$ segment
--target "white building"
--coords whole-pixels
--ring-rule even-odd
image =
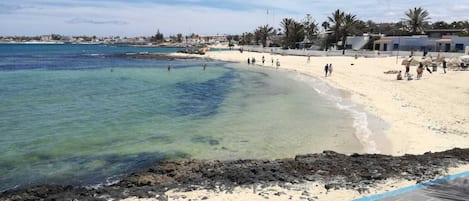
[[[348,49],[359,50],[364,48],[368,43],[370,39],[370,38],[369,34],[363,34],[363,36],[348,36],[346,40],[346,47],[344,48]],[[341,41],[342,42],[341,40],[338,45],[341,45]]]
[[[394,51],[398,50],[411,51],[423,51],[446,52],[464,52],[466,46],[469,46],[469,37],[463,37],[452,35],[444,36],[440,39],[436,38],[430,38],[425,35],[419,35],[415,36],[398,36],[384,37],[374,42],[374,49],[381,51]]]
[[[451,36],[443,36],[443,38],[436,40],[436,46],[437,51],[446,52],[464,52],[466,46],[469,46],[469,37]]]
[[[385,51],[394,51],[398,50],[413,51],[411,50],[419,51],[423,51],[427,50],[430,51],[434,51],[436,46],[436,41],[431,39],[426,35],[417,35],[413,36],[397,36],[383,37],[378,40],[374,41],[374,50]]]

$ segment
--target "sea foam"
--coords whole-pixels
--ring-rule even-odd
[[[340,94],[340,90],[332,87],[325,82],[304,74],[293,74],[293,79],[306,83],[309,86],[320,95],[330,101],[334,102],[336,107],[341,110],[346,111],[352,115],[353,121],[353,126],[355,130],[355,135],[356,137],[364,147],[364,152],[369,153],[381,153],[377,146],[377,143],[373,139],[374,132],[369,128],[369,118],[367,113],[360,108],[360,106],[355,103],[349,98],[347,98]]]

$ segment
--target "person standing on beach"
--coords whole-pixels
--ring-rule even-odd
[[[276,68],[277,70],[280,66],[280,63],[278,59],[277,59],[276,64]]]
[[[411,61],[409,61],[406,63],[405,70],[405,75],[406,77],[410,76],[410,65]]]
[[[328,70],[329,72],[329,76],[331,76],[333,69],[332,64],[329,64]]]
[[[265,61],[265,57],[263,55],[262,57],[262,65],[264,65]]]
[[[443,60],[443,68],[445,75],[446,73],[447,64],[446,60]]]
[[[419,66],[417,69],[417,77],[418,81],[422,76],[423,72],[423,65],[420,61]]]
[[[249,57],[247,60],[248,65],[251,64],[250,59]]]
[[[172,71],[171,70],[171,64],[169,64],[167,68],[168,72]]]
[[[324,68],[325,72],[325,77],[327,77],[329,70],[329,66],[327,63]]]
[[[251,62],[254,66],[256,61],[255,59],[254,56],[251,61]]]
[[[274,58],[273,57],[271,58],[272,68],[274,65]]]
[[[307,63],[310,63],[310,57],[312,56],[308,55],[307,59]]]

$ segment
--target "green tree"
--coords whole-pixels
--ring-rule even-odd
[[[345,54],[346,44],[346,40],[348,35],[356,31],[356,26],[359,22],[359,20],[357,20],[356,15],[350,14],[346,14],[343,19],[342,22],[342,26],[340,29],[340,33],[342,37],[342,52],[343,56]]]
[[[51,34],[51,39],[54,40],[61,40],[62,38],[62,36],[58,34]]]
[[[281,25],[283,29],[284,34],[283,43],[283,47],[286,48],[296,48],[296,43],[304,40],[305,35],[305,31],[303,23],[300,23],[290,18],[284,18],[281,23]]]
[[[337,43],[339,40],[341,33],[341,29],[343,25],[343,21],[345,17],[345,13],[344,12],[337,9],[337,10],[333,12],[331,16],[328,17],[328,20],[331,24],[332,22],[331,30],[333,33],[333,38],[335,38],[335,41],[333,42]]]
[[[436,23],[435,21],[432,25],[432,29],[446,29],[450,28],[450,25],[447,23],[443,21],[437,21]]]
[[[163,34],[161,33],[160,33],[159,29],[158,29],[156,34],[150,38],[151,43],[152,42],[155,42],[160,43],[158,42],[163,42],[164,38]]]
[[[318,25],[312,18],[308,13],[307,16],[303,23],[304,30],[306,38],[309,42],[315,41],[313,40],[317,38],[316,37],[318,32]]]
[[[261,26],[256,29],[255,34],[256,38],[256,42],[262,44],[264,48],[265,47],[267,46],[267,42],[268,38],[274,34],[274,28],[269,26],[270,25],[263,25],[265,26]]]
[[[407,19],[404,20],[406,24],[409,31],[413,34],[423,33],[428,25],[428,20],[430,19],[428,11],[420,7],[416,8],[410,9],[405,13]]]
[[[284,36],[283,46],[285,47],[289,47],[290,35],[289,36],[290,32],[291,26],[294,20],[291,18],[284,18],[281,22],[281,26],[283,30]]]
[[[348,13],[347,15],[344,11],[337,10],[332,13],[332,15],[328,17],[329,22],[333,23],[332,30],[334,35],[336,39],[336,44],[341,38],[342,42],[342,48],[343,52],[341,53],[345,54],[346,43],[346,39],[348,35],[359,32],[360,31],[356,28],[358,27],[362,27],[362,29],[366,26],[365,23],[360,23],[360,22],[355,15]],[[361,26],[357,25],[361,24]]]
[[[252,33],[246,32],[244,33],[243,33],[240,39],[240,40],[239,44],[242,45],[251,45],[253,40],[254,40],[254,34]]]
[[[176,36],[176,40],[178,43],[182,43],[183,39],[183,35],[180,33],[179,32]]]
[[[301,23],[294,21],[293,22],[290,27],[290,40],[289,47],[294,49],[295,47],[296,49],[296,43],[303,41],[305,37],[304,25]]]

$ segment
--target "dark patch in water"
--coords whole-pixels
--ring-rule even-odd
[[[230,92],[233,80],[240,76],[231,70],[221,76],[215,79],[209,80],[205,82],[199,83],[180,83],[176,84],[176,88],[182,91],[182,95],[181,95],[176,99],[180,101],[178,103],[172,111],[175,115],[182,116],[193,116],[194,118],[211,116],[216,114],[218,109],[220,105],[224,100],[226,95]]]
[[[175,140],[169,136],[151,136],[146,138],[145,138],[141,140],[140,141],[140,142],[153,141],[157,141],[159,143],[166,144],[170,144],[174,142]]]
[[[220,143],[219,140],[216,139],[212,137],[208,136],[196,136],[192,138],[191,137],[191,141],[195,143],[199,143],[208,144],[212,146],[217,145],[221,144]]]

